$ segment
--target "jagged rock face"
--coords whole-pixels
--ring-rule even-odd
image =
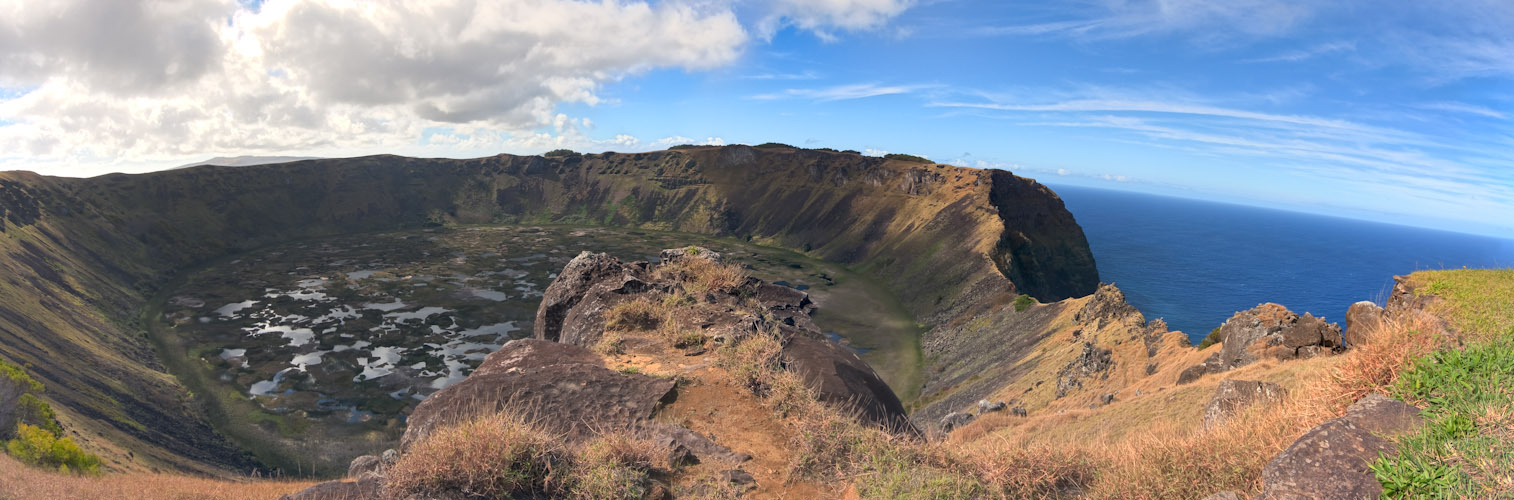
[[[1074,234],[1067,228],[1078,226],[1060,199],[1046,187],[1031,180],[1016,177],[1005,171],[993,171],[990,199],[1007,226],[994,250],[993,259],[999,270],[1015,284],[1016,289],[1046,302],[1087,295],[1096,291],[1099,279],[1092,254],[1081,231]]]
[[[1384,314],[1384,309],[1373,302],[1367,301],[1360,301],[1351,305],[1346,314],[1346,325],[1343,337],[1346,346],[1353,347],[1367,343],[1372,335],[1381,325]]]
[[[1087,325],[1097,329],[1108,323],[1115,322],[1126,322],[1140,319],[1139,311],[1127,302],[1123,292],[1112,284],[1100,284],[1092,299],[1074,315],[1074,321]],[[1165,333],[1165,322],[1161,322],[1162,329]]]
[[[814,307],[806,292],[749,279],[735,289],[727,291],[708,291],[706,299],[726,306],[701,309],[699,317],[685,318],[709,336],[726,341],[736,341],[767,328],[781,332],[784,338],[782,352],[785,368],[801,376],[824,402],[855,409],[864,421],[884,426],[896,432],[915,432],[898,397],[866,362],[849,349],[826,340],[809,315]],[[632,300],[639,296],[660,293],[681,286],[671,279],[654,280],[654,269],[644,263],[627,264],[607,255],[586,253],[575,258],[548,288],[538,314],[535,337],[585,347],[594,346],[605,330],[605,312],[617,304]],[[748,297],[766,311],[771,321],[736,312],[741,297]],[[663,253],[666,264],[687,257],[680,250],[670,250]],[[490,360],[506,354],[494,353],[476,373],[489,373]],[[715,253],[705,250],[695,253],[703,258],[719,257]]]
[[[1112,366],[1111,349],[1097,347],[1093,342],[1085,342],[1082,353],[1060,372],[1057,387],[1057,397],[1064,397],[1068,392],[1082,387],[1082,380],[1094,377],[1107,377],[1107,370]]]
[[[1203,417],[1203,425],[1205,429],[1217,427],[1236,415],[1254,406],[1270,406],[1280,402],[1287,396],[1287,391],[1277,384],[1268,382],[1235,380],[1231,379],[1221,381],[1210,401],[1206,406]]]
[[[1308,357],[1340,349],[1343,345],[1339,326],[1307,314],[1300,316],[1277,304],[1267,303],[1246,311],[1238,312],[1221,326],[1222,343],[1221,360],[1226,371],[1251,363],[1264,356],[1285,359]]]
[[[582,440],[599,431],[629,429],[651,417],[660,403],[673,395],[673,381],[636,374],[625,374],[606,368],[596,354],[580,347],[533,339],[522,339],[509,342],[487,358],[481,368],[461,382],[428,397],[407,420],[407,428],[401,443],[402,447],[409,447],[440,427],[463,422],[481,412],[494,411],[508,407],[520,411],[571,440]]]
[[[1382,493],[1381,485],[1367,467],[1381,455],[1397,453],[1391,437],[1413,430],[1423,423],[1418,409],[1378,394],[1371,394],[1351,406],[1345,416],[1328,421],[1310,430],[1268,463],[1263,472],[1264,491],[1257,498],[1276,500],[1333,498],[1378,498]]]

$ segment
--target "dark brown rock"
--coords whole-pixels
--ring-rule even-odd
[[[1381,325],[1385,309],[1372,302],[1368,301],[1361,301],[1350,305],[1345,317],[1346,328],[1344,334],[1344,342],[1346,346],[1353,347],[1365,344]]]
[[[280,500],[373,500],[381,498],[382,488],[382,482],[375,478],[369,478],[358,481],[331,481],[315,485],[295,493],[283,496]]]
[[[1178,384],[1185,384],[1196,380],[1207,374],[1214,373],[1219,373],[1225,370],[1224,364],[1219,353],[1215,353],[1210,356],[1203,362],[1188,368],[1179,374],[1177,381]]]
[[[1225,371],[1249,364],[1264,356],[1285,359],[1305,358],[1340,351],[1343,344],[1339,326],[1308,314],[1300,316],[1275,303],[1265,303],[1246,311],[1237,312],[1219,328],[1222,341],[1219,371]]]
[[[1346,416],[1328,421],[1309,431],[1273,459],[1263,470],[1264,489],[1260,498],[1275,499],[1358,499],[1378,498],[1382,492],[1381,485],[1367,467],[1381,455],[1396,453],[1396,445],[1390,440],[1392,436],[1412,430],[1421,423],[1418,409],[1374,393],[1362,399],[1348,409]]]
[[[854,352],[833,342],[809,337],[796,336],[788,340],[783,347],[782,355],[786,361],[788,370],[797,374],[814,390],[821,401],[855,410],[862,421],[882,426],[894,432],[917,433],[899,399],[875,371]]]
[[[1139,313],[1134,307],[1127,303],[1123,292],[1112,284],[1102,283],[1098,287],[1092,298],[1074,315],[1074,321],[1097,329],[1112,322],[1125,321],[1129,318],[1138,317]]]
[[[484,362],[492,368],[471,375],[460,383],[437,392],[422,402],[408,419],[401,446],[408,447],[440,426],[462,422],[484,411],[494,411],[508,407],[540,422],[552,431],[562,433],[570,440],[581,440],[598,432],[630,428],[637,423],[649,419],[661,403],[673,394],[673,381],[636,374],[624,374],[604,367],[600,364],[584,362],[586,349],[534,339],[522,339],[507,343]],[[517,350],[530,349],[532,356],[520,356]],[[513,361],[500,361],[493,358],[506,358]]]
[[[1222,380],[1206,407],[1203,417],[1203,425],[1206,429],[1216,427],[1245,410],[1256,405],[1269,406],[1281,402],[1287,395],[1287,391],[1277,384],[1267,382],[1236,380]]]
[[[655,421],[646,421],[638,424],[633,432],[637,437],[647,440],[670,457],[686,458],[694,463],[719,462],[734,466],[752,459],[750,455],[733,451],[716,443],[705,436],[679,425]]]

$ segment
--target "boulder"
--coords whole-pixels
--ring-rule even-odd
[[[373,500],[381,498],[383,483],[376,476],[357,481],[331,481],[320,483],[295,493],[282,496],[280,500]]]
[[[1022,406],[1011,409],[1011,414],[1015,416],[1022,417],[1028,417],[1028,412],[1026,408]]]
[[[940,428],[943,433],[949,433],[956,429],[966,425],[974,421],[976,417],[972,413],[954,412],[943,417],[940,421]]]
[[[1241,412],[1256,405],[1269,406],[1280,402],[1287,396],[1287,391],[1277,384],[1267,382],[1236,380],[1222,380],[1205,409],[1203,417],[1203,425],[1205,429],[1215,428]]]
[[[1345,322],[1344,342],[1346,346],[1353,347],[1366,344],[1382,323],[1384,312],[1383,308],[1370,301],[1360,301],[1351,305],[1346,313]]]
[[[544,292],[533,327],[534,338],[553,341],[563,341],[564,324],[580,302],[593,297],[604,299],[603,294],[617,290],[624,291],[635,288],[644,283],[639,277],[644,274],[645,266],[628,265],[605,253],[593,253],[584,251],[570,261]],[[609,304],[595,304],[594,312],[602,312]],[[570,338],[571,343],[585,345],[580,338]],[[596,293],[590,293],[594,287],[601,287]],[[587,315],[585,311],[579,311],[580,316]],[[584,336],[583,332],[577,332],[578,337]],[[601,320],[599,331],[603,333]],[[610,286],[605,284],[614,281]]]
[[[1423,423],[1417,408],[1373,393],[1349,407],[1345,416],[1330,420],[1310,430],[1269,462],[1262,474],[1264,489],[1259,498],[1270,499],[1355,498],[1379,498],[1383,492],[1381,486],[1368,467],[1383,454],[1393,454],[1398,451],[1391,437],[1413,430]]]
[[[563,434],[566,439],[577,441],[592,436],[597,432],[632,428],[635,424],[649,419],[661,403],[673,396],[674,381],[637,374],[627,374],[605,368],[595,355],[583,348],[534,339],[510,341],[486,359],[482,368],[461,382],[435,393],[418,405],[408,420],[401,447],[408,447],[439,427],[462,422],[480,413],[508,407],[542,423],[551,431]]]
[[[782,352],[788,370],[798,374],[823,402],[855,409],[862,421],[882,426],[892,431],[913,434],[917,432],[898,398],[876,372],[852,350],[830,341],[796,335],[785,342]]]
[[[752,459],[751,455],[736,452],[718,444],[706,437],[683,426],[659,421],[646,421],[638,424],[633,432],[634,435],[649,442],[669,457],[669,462],[683,461],[687,464],[718,462],[734,466]]]
[[[659,260],[662,265],[667,265],[678,261],[688,257],[706,258],[717,262],[721,261],[722,257],[720,253],[714,251],[704,247],[691,245],[691,246],[669,249],[665,249],[660,252]]]
[[[981,400],[978,402],[979,414],[991,412],[1002,411],[1007,408],[1007,403],[1000,401],[991,403],[987,400]]]
[[[1220,353],[1214,353],[1201,363],[1190,367],[1181,372],[1177,380],[1177,384],[1186,384],[1196,380],[1207,374],[1224,372],[1225,368]],[[1148,369],[1148,374],[1154,370]]]
[[[1126,302],[1123,292],[1112,284],[1102,283],[1098,287],[1093,296],[1082,308],[1074,314],[1074,322],[1090,326],[1094,329],[1102,328],[1106,324],[1128,320],[1143,321],[1138,310]]]
[[[372,472],[377,473],[381,473],[385,465],[383,461],[379,456],[371,455],[365,455],[356,458],[350,463],[347,478],[356,479],[361,477],[366,473]]]
[[[1265,303],[1246,311],[1237,312],[1220,327],[1222,346],[1219,360],[1218,371],[1225,371],[1249,364],[1263,357],[1272,357],[1285,360],[1338,352],[1344,348],[1339,326],[1307,313],[1302,317],[1275,303]]]

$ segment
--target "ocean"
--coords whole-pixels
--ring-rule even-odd
[[[1265,302],[1277,302],[1300,314],[1309,312],[1343,324],[1348,305],[1364,299],[1381,304],[1393,287],[1392,277],[1420,270],[1514,266],[1514,240],[1245,206],[1085,187],[1053,186],[1084,230],[1095,258],[1102,281],[1116,284],[1148,319],[1164,318],[1171,329],[1185,332],[1196,343],[1233,314]]]

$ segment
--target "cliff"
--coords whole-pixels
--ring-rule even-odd
[[[200,167],[141,175],[112,175],[88,179],[51,178],[23,172],[0,172],[0,271],[0,358],[31,366],[65,416],[102,440],[97,445],[112,467],[166,467],[211,472],[249,469],[257,464],[209,430],[200,406],[170,373],[176,360],[159,358],[141,322],[148,299],[198,265],[274,243],[326,236],[442,224],[582,224],[683,231],[738,238],[799,251],[860,270],[882,281],[920,322],[932,327],[959,322],[1023,293],[1050,301],[1093,292],[1098,276],[1082,232],[1050,189],[1009,173],[898,161],[825,151],[728,146],[637,154],[573,155],[553,158],[502,156],[467,160],[416,159],[391,156],[306,161],[253,167]]]

